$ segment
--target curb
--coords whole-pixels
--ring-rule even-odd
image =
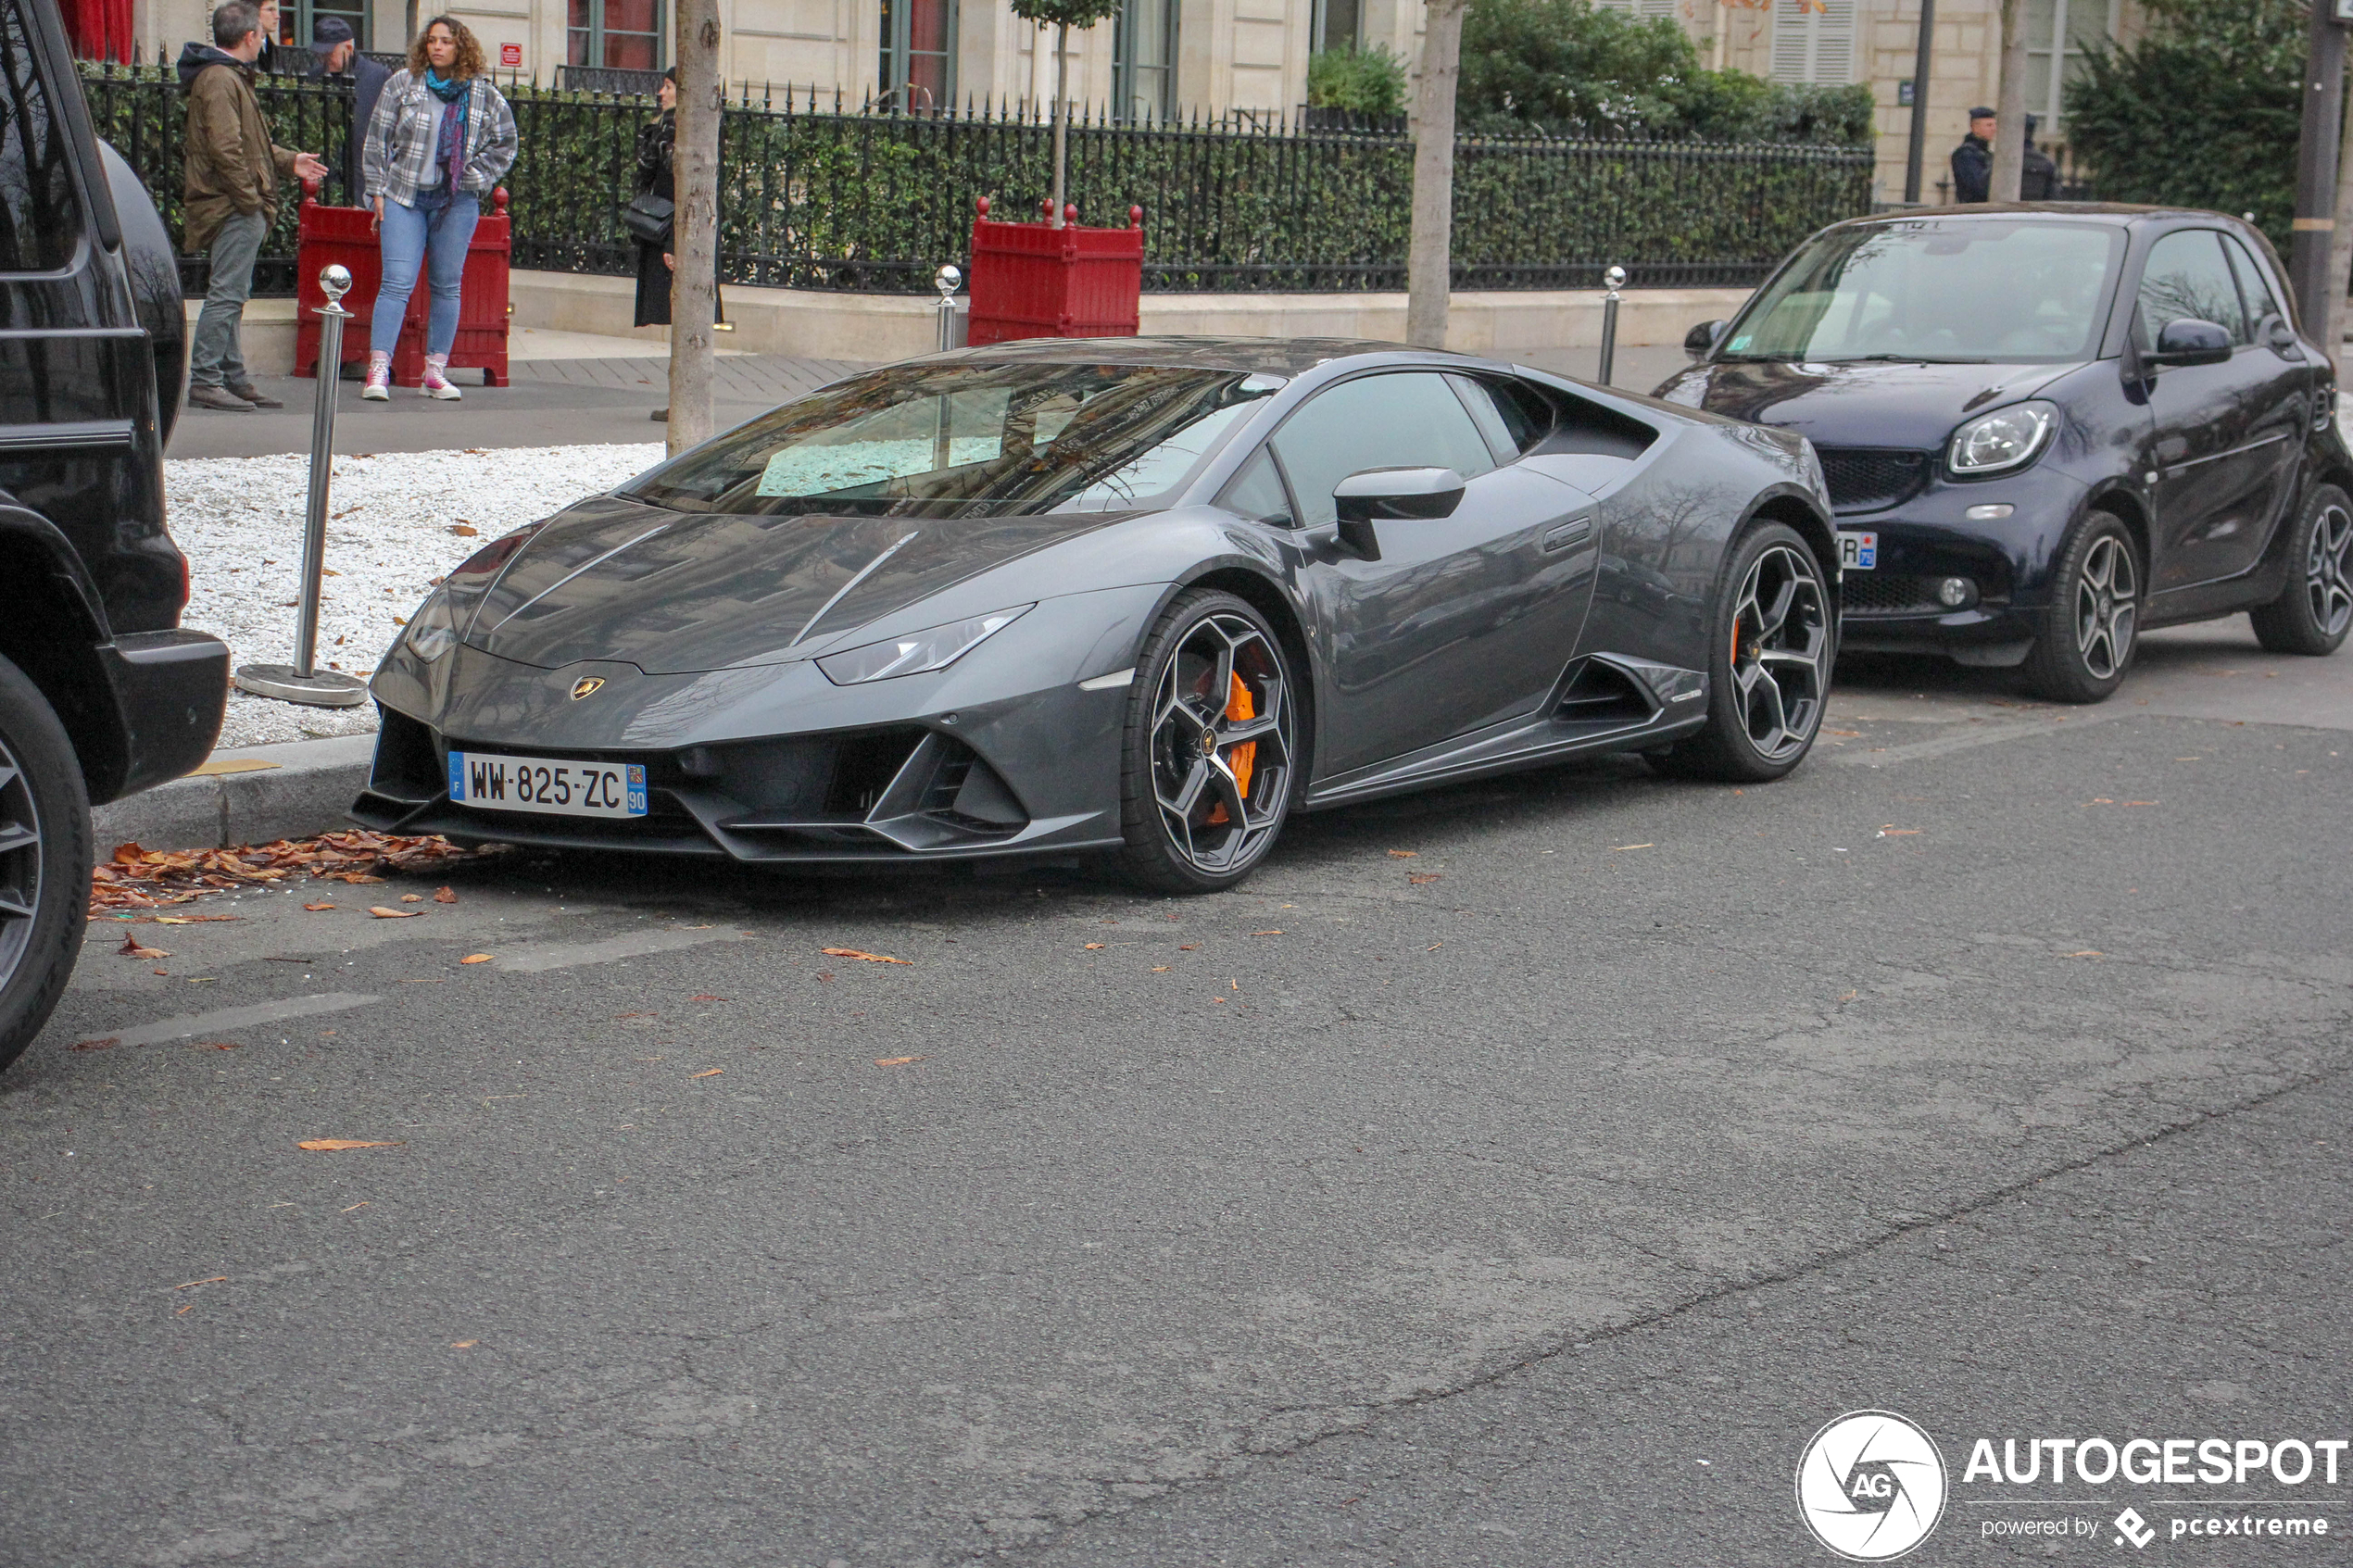
[[[102,859],[119,843],[136,842],[152,850],[222,847],[306,836],[351,827],[346,812],[367,782],[376,739],[373,733],[215,752],[197,771],[93,810],[94,844]]]

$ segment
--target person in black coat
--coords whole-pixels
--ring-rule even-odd
[[[310,75],[313,80],[347,75],[354,81],[353,115],[340,168],[344,205],[363,206],[361,162],[365,131],[372,119],[378,98],[391,73],[385,66],[359,53],[350,23],[339,17],[322,14],[314,21],[314,36],[310,48],[314,63]]]
[[[1980,106],[1969,110],[1969,132],[1951,155],[1955,203],[1986,203],[1990,198],[1992,169],[1992,139],[1996,132],[1997,120],[1994,109]]]
[[[674,66],[665,71],[657,97],[662,112],[658,119],[640,129],[636,149],[637,191],[639,194],[651,194],[668,201],[675,201],[674,169],[676,77]],[[639,241],[634,321],[637,326],[672,324],[673,254],[661,245]],[[724,324],[724,299],[715,299],[715,319]],[[656,410],[650,417],[657,421],[667,420],[667,408]]]
[[[2020,200],[2028,202],[2047,202],[2058,199],[2058,172],[2055,162],[2036,146],[2033,138],[2038,123],[2037,116],[2028,115],[2025,119],[2025,144],[2021,172]]]

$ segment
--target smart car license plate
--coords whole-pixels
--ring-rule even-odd
[[[452,751],[447,755],[450,801],[477,809],[606,818],[636,818],[648,814],[646,773],[642,765],[614,765],[560,759]]]
[[[1842,569],[1848,571],[1874,571],[1876,566],[1877,536],[1875,532],[1843,531],[1837,534]]]

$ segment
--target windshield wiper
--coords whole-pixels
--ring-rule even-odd
[[[1871,362],[1891,362],[1930,364],[1985,364],[1994,362],[1990,358],[1936,357],[1894,353],[1873,353],[1869,355],[1842,357],[1818,361],[1826,363]]]

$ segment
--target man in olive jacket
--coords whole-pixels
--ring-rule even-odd
[[[316,180],[327,172],[320,158],[273,144],[253,88],[254,62],[263,46],[258,6],[250,0],[227,0],[211,14],[214,46],[190,43],[177,65],[189,99],[184,164],[183,247],[209,253],[209,285],[191,345],[189,402],[204,407],[236,412],[283,406],[254,387],[242,359],[238,333],[258,250],[276,212],[276,182],[282,172]]]

